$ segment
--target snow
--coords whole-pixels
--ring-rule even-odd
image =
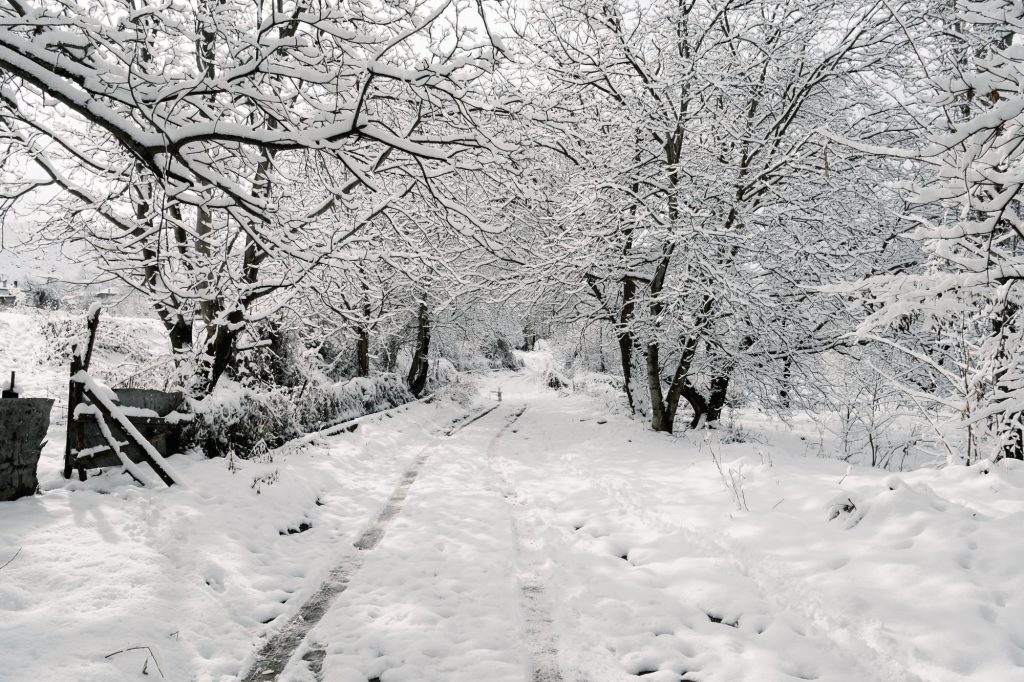
[[[191,487],[143,489],[110,472],[83,483],[44,479],[42,494],[0,506],[0,564],[22,550],[0,573],[0,679],[140,680],[148,650],[127,648],[149,646],[166,679],[226,681],[245,675],[260,648],[338,566],[354,566],[346,587],[296,651],[281,680],[347,682],[491,682],[539,680],[718,682],[813,680],[855,682],[1024,681],[1024,581],[1018,568],[1024,553],[1024,465],[1010,461],[893,473],[811,455],[794,435],[749,418],[758,442],[726,443],[716,431],[673,436],[651,432],[598,397],[549,390],[542,381],[552,362],[543,351],[525,356],[526,371],[481,377],[480,406],[500,387],[504,398],[494,411],[446,437],[444,427],[471,410],[439,400],[365,420],[355,432],[322,437],[274,451],[271,461],[206,460],[194,455],[170,458]],[[360,550],[352,546],[417,462],[417,474],[376,547]]]
[[[523,671],[516,624],[517,588],[513,573],[511,528],[500,496],[493,488],[484,454],[498,417],[495,413],[468,427],[455,438],[430,446],[432,451],[408,501],[378,551],[373,552],[332,611],[308,639],[325,644],[324,679],[361,680],[384,676],[392,682],[431,680],[521,680]]]
[[[0,574],[0,680],[59,679],[86,681],[141,679],[146,651],[135,650],[106,659],[105,655],[133,646],[150,646],[167,679],[228,680],[238,675],[262,633],[298,609],[338,559],[351,549],[351,541],[382,503],[406,464],[411,446],[423,442],[462,409],[449,405],[417,405],[401,415],[378,423],[363,423],[355,433],[272,452],[272,461],[209,460],[197,455],[171,457],[171,463],[190,483],[189,488],[143,489],[111,471],[84,482],[43,481],[43,494],[4,504],[0,521],[0,565],[21,548],[20,554]],[[305,522],[313,527],[291,535]]]

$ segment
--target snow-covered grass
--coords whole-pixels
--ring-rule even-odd
[[[500,450],[501,465],[517,491],[518,508],[549,558],[546,571],[566,665],[591,682],[633,679],[722,681],[811,679],[865,681],[1024,680],[1024,581],[1016,570],[1024,554],[1024,541],[1016,529],[1024,518],[1024,467],[1015,461],[894,474],[826,459],[792,448],[794,438],[776,439],[771,431],[753,429],[758,442],[722,444],[722,431],[673,437],[649,432],[640,423],[606,412],[600,402],[582,397],[533,396],[516,433],[505,435]]]

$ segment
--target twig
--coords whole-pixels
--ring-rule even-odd
[[[4,568],[10,564],[17,558],[21,551],[23,547],[19,547],[15,553],[8,561],[1,565],[0,564],[0,569]]]
[[[147,664],[144,664],[144,672],[149,659],[152,659],[162,679],[165,677],[151,648],[148,646],[142,645],[144,646],[136,646],[127,648],[107,654],[104,658],[108,659],[114,656],[131,651],[138,650],[144,650],[148,651],[149,655],[147,659]]]
[[[742,485],[742,464],[740,464],[738,472],[736,469],[730,468],[728,472],[728,478],[722,467],[719,457],[714,448],[709,441],[709,451],[719,473],[724,485],[731,494],[738,510],[749,511]]]

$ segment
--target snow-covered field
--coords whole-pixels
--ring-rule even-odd
[[[531,370],[482,377],[480,406],[492,403],[489,392],[501,387],[504,399],[498,408],[447,438],[443,428],[471,409],[447,403],[418,404],[349,433],[274,452],[273,461],[241,462],[175,457],[189,487],[144,491],[111,471],[84,484],[50,481],[41,495],[0,506],[0,564],[17,554],[0,572],[0,679],[7,681],[232,680],[246,673],[262,644],[292,616],[334,568],[360,552],[352,543],[372,523],[408,467],[421,458],[424,463],[378,546],[362,553],[346,587],[296,652],[282,679],[339,682],[625,681],[764,682],[803,680],[923,682],[1024,680],[1024,580],[1017,566],[1024,555],[1024,467],[1015,461],[894,474],[813,456],[770,428],[754,428],[760,442],[722,444],[718,434],[656,435],[585,394],[561,395],[543,387],[537,372],[543,358],[529,358]]]

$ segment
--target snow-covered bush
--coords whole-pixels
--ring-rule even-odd
[[[523,367],[523,363],[515,354],[511,345],[505,338],[499,336],[495,336],[483,346],[482,352],[487,359],[492,369],[499,369],[518,370]]]
[[[332,423],[391,408],[410,402],[413,398],[405,382],[397,374],[383,374],[373,377],[359,377],[333,384],[308,385],[295,399],[295,409],[298,423],[303,431],[309,431],[324,427]]]
[[[901,363],[902,357],[872,348],[854,356],[843,355],[823,358],[821,377],[823,383],[808,388],[808,414],[825,440],[831,440],[833,446],[824,450],[824,454],[847,461],[886,469],[899,470],[937,464],[962,448],[962,435],[957,428],[958,416],[936,407],[933,403],[921,400],[909,386],[915,368]],[[902,383],[895,380],[895,375],[904,378]]]
[[[628,414],[629,410],[624,396],[621,377],[593,372],[580,371],[573,376],[572,383],[573,390],[595,398],[603,403],[606,410],[612,413]]]
[[[260,444],[270,447],[276,447],[301,433],[287,389],[261,393],[244,387],[234,382],[226,381],[202,401],[193,401],[194,419],[185,426],[182,440],[185,447],[199,447],[209,456],[231,456],[247,459],[258,453]]]
[[[244,459],[254,455],[262,443],[273,449],[298,436],[336,423],[410,402],[413,398],[403,380],[392,373],[368,378],[356,378],[343,382],[328,384],[310,382],[299,388],[282,387],[270,390],[257,390],[229,381],[203,400],[192,402],[196,417],[185,429],[184,440],[189,446],[199,447],[209,456],[226,456],[231,454]]]
[[[458,372],[451,363],[444,359],[438,359],[432,364],[427,392],[434,393],[439,399],[450,400],[460,405],[466,406],[473,402],[479,391],[477,383],[471,374],[464,372]]]
[[[252,340],[253,347],[239,352],[236,364],[228,370],[228,376],[247,386],[297,386],[303,383],[308,372],[307,364],[302,356],[303,346],[297,332],[287,330],[284,325],[264,322],[247,331]]]
[[[458,379],[460,374],[452,362],[445,358],[435,358],[431,360],[428,370],[427,387],[427,392],[434,392],[447,385],[452,383]]]
[[[26,306],[47,310],[59,310],[63,305],[63,301],[60,293],[56,288],[46,285],[34,285],[25,293],[21,303]]]
[[[559,372],[550,366],[544,373],[544,384],[550,389],[558,391],[568,388],[570,385],[569,381]]]

